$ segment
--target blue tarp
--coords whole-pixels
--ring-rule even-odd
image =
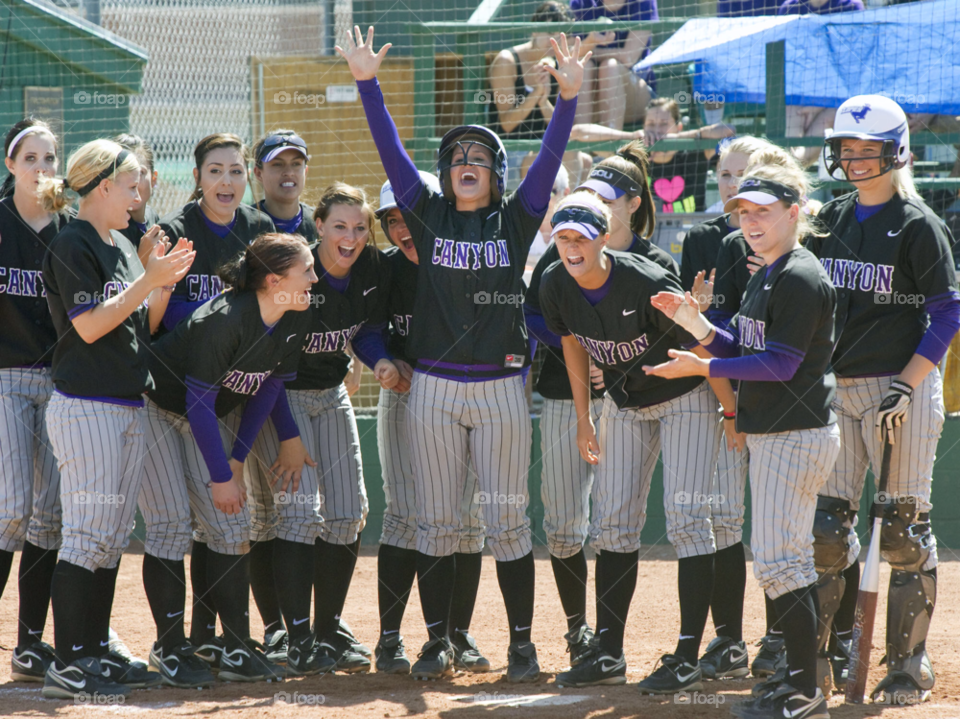
[[[846,99],[856,94],[884,94],[896,100],[907,112],[960,115],[960,2],[956,0],[925,0],[917,2],[865,11],[829,15],[775,16],[747,18],[710,18],[689,20],[667,41],[634,67],[636,73],[658,65],[697,62],[693,90],[703,94],[722,95],[725,102],[766,103],[765,46],[769,42],[786,41],[786,104],[837,107]]]

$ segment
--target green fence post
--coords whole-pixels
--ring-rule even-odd
[[[768,139],[777,139],[786,137],[786,125],[785,40],[766,44],[766,135]]]
[[[463,76],[464,124],[487,124],[487,113],[488,105],[483,103],[482,99],[491,99],[481,97],[481,93],[487,88],[486,78],[487,72],[483,47],[479,41],[480,37],[478,33],[467,33],[457,35],[457,47],[463,63]]]
[[[436,93],[434,35],[428,28],[421,24],[411,26],[413,45],[414,95],[413,107],[418,109],[414,114],[414,126],[413,159],[418,168],[431,171],[432,155],[428,148],[430,138],[435,134],[436,116]]]

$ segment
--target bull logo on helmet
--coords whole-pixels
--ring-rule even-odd
[[[843,114],[849,114],[858,125],[859,123],[865,119],[868,112],[870,112],[871,108],[869,104],[865,104],[859,107],[851,107],[843,109]]]

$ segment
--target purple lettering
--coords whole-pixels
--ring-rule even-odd
[[[454,269],[469,269],[469,243],[457,242],[455,248]]]
[[[888,294],[892,292],[892,280],[894,271],[894,267],[889,265],[880,265],[878,264],[876,268],[876,279],[874,292],[878,294]]]
[[[436,265],[441,263],[441,252],[443,245],[444,241],[440,238],[435,238],[434,243],[434,249],[432,257],[432,263]]]
[[[497,245],[499,256],[500,266],[505,267],[510,267],[510,262],[506,240],[497,240]]]
[[[859,289],[862,291],[868,292],[872,291],[876,267],[871,263],[865,263],[859,280]]]
[[[484,243],[484,252],[485,256],[484,259],[487,268],[492,268],[497,266],[497,255],[496,244],[493,242],[489,241]]]

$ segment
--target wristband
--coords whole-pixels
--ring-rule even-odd
[[[728,413],[724,411],[723,414],[724,419],[726,419],[731,420],[736,418],[736,414],[735,412],[731,413]]]

